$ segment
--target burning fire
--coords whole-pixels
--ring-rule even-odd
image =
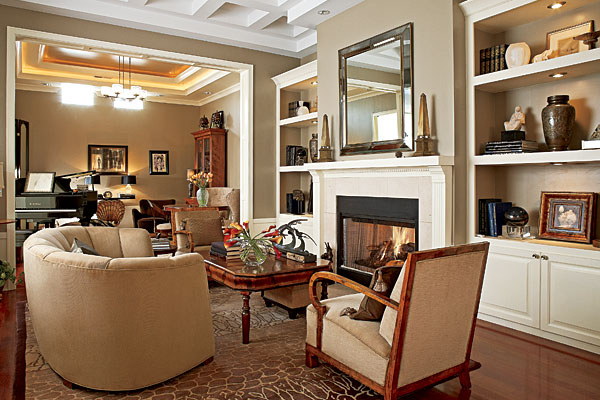
[[[395,255],[400,255],[402,252],[402,245],[410,243],[415,243],[415,230],[412,228],[399,227],[395,226],[394,225],[392,235],[392,240],[394,252]]]

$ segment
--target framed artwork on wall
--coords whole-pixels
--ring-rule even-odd
[[[539,238],[586,243],[591,243],[595,227],[595,217],[596,197],[596,193],[578,192],[542,192],[541,196]]]
[[[149,175],[169,175],[169,151],[153,150],[149,150]]]
[[[217,128],[222,129],[224,126],[224,111],[216,111],[216,112],[212,114],[211,119],[210,128]]]
[[[93,170],[102,175],[127,175],[128,171],[128,146],[112,145],[88,145],[88,170]]]

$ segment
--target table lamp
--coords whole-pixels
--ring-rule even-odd
[[[127,185],[125,191],[128,194],[132,194],[132,189],[131,185],[137,184],[136,183],[136,176],[134,175],[125,175],[121,177],[121,184]]]

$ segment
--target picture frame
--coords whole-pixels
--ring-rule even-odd
[[[55,172],[30,172],[27,174],[24,192],[27,193],[52,193],[54,190]]]
[[[128,175],[128,146],[116,145],[88,145],[88,170],[94,170],[101,175]]]
[[[217,128],[222,129],[224,126],[224,111],[217,111],[211,115],[211,119],[210,128]]]
[[[163,150],[149,150],[149,175],[169,175],[169,151]]]
[[[595,226],[596,212],[596,193],[586,192],[541,192],[540,213],[539,238],[548,239],[584,243],[592,243]]]
[[[591,49],[591,45],[587,45],[582,41],[572,39],[575,38],[574,37],[584,33],[591,32],[594,30],[594,24],[593,19],[579,24],[549,32],[547,34],[546,49],[554,51],[552,57],[558,57]]]

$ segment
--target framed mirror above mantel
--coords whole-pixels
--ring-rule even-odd
[[[364,154],[385,152],[410,151],[414,150],[413,119],[413,66],[412,43],[412,22],[340,50],[338,54],[339,61],[340,113],[340,131],[341,155]]]

